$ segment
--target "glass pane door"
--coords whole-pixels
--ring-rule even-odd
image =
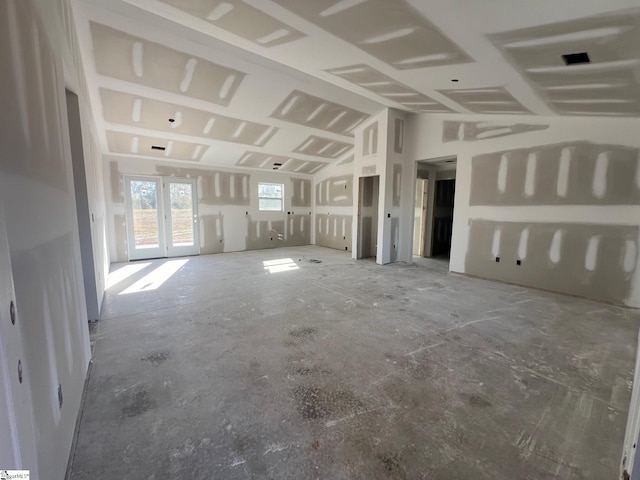
[[[168,256],[174,256],[195,255],[199,254],[199,247],[197,229],[197,221],[195,183],[194,179],[166,179],[164,184],[165,190],[165,202],[167,214],[167,238]]]
[[[162,206],[161,183],[159,178],[147,177],[125,177],[127,228],[128,233],[129,259],[157,258],[165,256],[164,232],[162,218]]]

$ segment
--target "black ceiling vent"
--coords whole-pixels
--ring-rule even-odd
[[[277,167],[282,166],[282,163],[274,163],[273,165]]]
[[[166,149],[166,147],[154,145],[152,145],[151,148],[152,150],[156,150],[165,151]]]
[[[564,61],[567,66],[571,65],[586,64],[591,62],[589,56],[587,52],[579,52],[581,53],[576,53],[561,55]]]

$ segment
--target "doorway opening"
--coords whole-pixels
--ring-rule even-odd
[[[457,157],[447,157],[418,162],[415,197],[413,255],[419,257],[428,257],[448,262],[451,250],[452,240]]]
[[[377,259],[377,244],[378,225],[379,183],[379,176],[359,177],[358,212],[357,237],[358,241],[357,248],[357,259],[363,259],[373,257]]]
[[[197,255],[199,254],[196,183],[194,179],[168,177],[124,176],[125,190],[126,218],[129,256],[130,260]]]

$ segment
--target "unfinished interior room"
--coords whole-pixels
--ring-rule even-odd
[[[637,362],[640,309],[640,2],[627,0],[0,0],[0,122],[0,479],[64,480],[407,479],[640,480],[640,369]]]

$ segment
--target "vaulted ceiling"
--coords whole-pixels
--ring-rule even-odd
[[[611,116],[640,116],[640,7],[637,0],[540,0],[534,1],[482,0],[73,0],[92,103],[95,109],[104,153],[117,156],[150,158],[311,174],[332,163],[349,161],[352,155],[353,129],[369,116],[388,106],[410,112],[495,114]]]

